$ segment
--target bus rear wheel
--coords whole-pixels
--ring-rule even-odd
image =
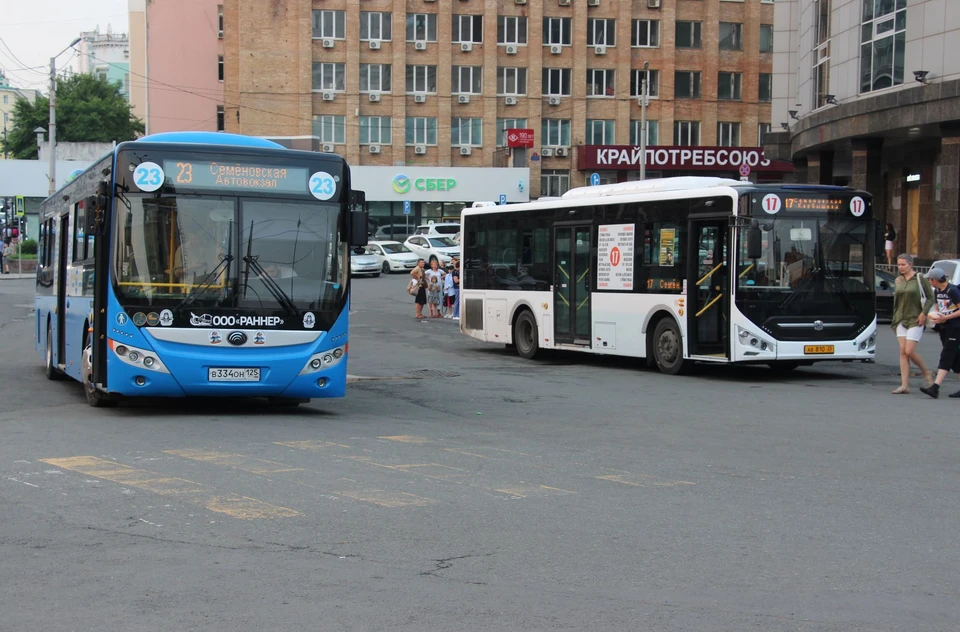
[[[535,318],[530,311],[524,310],[517,318],[514,324],[513,333],[513,342],[519,356],[526,359],[532,359],[539,353],[539,333]]]
[[[652,343],[654,359],[659,370],[664,374],[673,375],[681,374],[689,369],[689,362],[683,359],[683,341],[678,327],[672,319],[664,318],[656,326]]]
[[[48,323],[46,339],[45,364],[45,374],[48,380],[59,380],[64,376],[54,364],[53,357],[53,345],[52,326]]]
[[[83,352],[81,367],[82,377],[82,382],[87,402],[91,407],[111,407],[116,406],[118,402],[115,397],[109,395],[97,389],[92,380],[93,375],[92,360],[92,346],[88,344],[85,348]]]

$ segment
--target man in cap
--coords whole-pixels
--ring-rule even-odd
[[[934,323],[940,335],[942,350],[935,382],[929,386],[919,388],[922,392],[933,398],[939,397],[939,390],[950,369],[960,376],[960,288],[949,283],[946,274],[941,268],[933,267],[926,274],[935,290],[936,310],[932,310],[928,317],[929,322]],[[960,399],[960,389],[948,397]]]

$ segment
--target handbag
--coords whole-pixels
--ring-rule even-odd
[[[419,288],[419,283],[416,279],[412,279],[408,284],[407,289],[407,293],[414,296],[417,295]]]

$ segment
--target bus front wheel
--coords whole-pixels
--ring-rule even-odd
[[[539,333],[535,318],[531,312],[524,310],[517,318],[514,324],[513,333],[513,342],[519,355],[523,358],[528,359],[533,359],[539,351]]]
[[[83,352],[81,367],[82,375],[82,382],[87,402],[91,407],[109,407],[116,406],[117,400],[113,397],[97,389],[92,380],[93,375],[92,360],[92,347],[88,343]]]
[[[664,318],[656,326],[653,339],[653,351],[654,359],[659,370],[664,374],[675,375],[685,372],[689,367],[689,362],[684,360],[682,338],[678,327],[672,319]]]
[[[45,374],[48,380],[57,380],[61,379],[63,375],[54,364],[53,355],[53,345],[52,326],[48,323],[46,340],[45,363]]]

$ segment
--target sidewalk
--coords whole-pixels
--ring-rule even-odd
[[[0,274],[0,281],[5,280],[33,279],[37,278],[35,272],[19,274],[12,272],[9,274]]]

